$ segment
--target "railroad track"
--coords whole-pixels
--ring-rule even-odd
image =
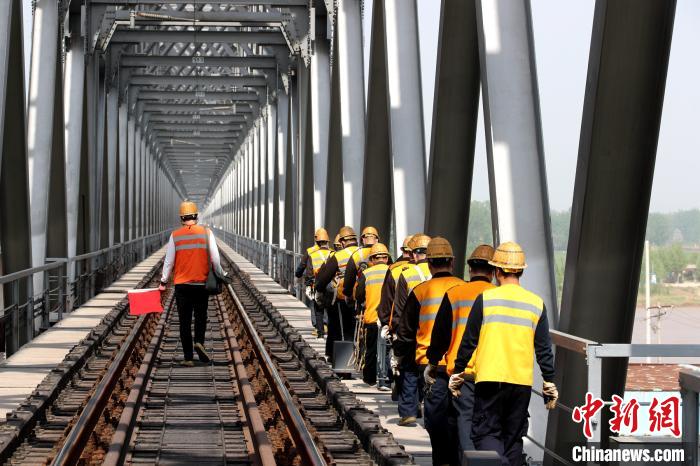
[[[257,290],[251,288],[234,264],[229,264],[235,279],[221,295],[209,299],[206,345],[211,358],[208,364],[197,362],[194,367],[183,367],[178,318],[171,290],[165,298],[165,313],[134,318],[125,314],[104,341],[102,347],[74,376],[34,428],[25,432],[21,442],[2,454],[8,464],[103,464],[108,466],[126,464],[263,464],[321,465],[326,464],[411,464],[410,456],[388,438],[389,454],[382,457],[368,454],[384,433],[376,420],[355,400],[340,393],[332,372],[324,362],[299,354],[298,338],[286,331]],[[357,420],[365,419],[373,436],[358,435]],[[345,420],[344,409],[354,409],[351,425]]]

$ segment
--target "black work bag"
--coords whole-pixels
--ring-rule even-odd
[[[207,250],[208,268],[208,272],[207,279],[205,284],[205,288],[209,295],[216,295],[220,294],[223,290],[223,281],[216,273],[214,269],[214,265],[211,261],[211,256],[209,240],[210,236],[208,228],[206,231]]]

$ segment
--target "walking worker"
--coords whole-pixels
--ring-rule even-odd
[[[318,273],[329,257],[331,253],[328,247],[329,243],[329,237],[325,230],[321,229],[316,242],[318,248],[309,255],[308,262],[306,269],[307,296],[311,299],[313,311],[315,317],[312,323],[314,326],[313,335],[320,338],[325,337],[324,320],[324,312],[332,300],[326,299],[320,303],[315,302],[315,295],[314,282]]]
[[[415,286],[408,299],[402,315],[394,344],[394,352],[399,359],[407,359],[412,361],[419,378],[423,375],[428,364],[427,350],[430,345],[434,321],[445,294],[449,289],[465,283],[462,279],[452,275],[454,255],[449,241],[441,237],[435,237],[428,243],[426,255],[432,278]],[[433,372],[433,378],[422,381],[428,385],[424,400],[424,424],[431,440],[433,465],[451,464],[458,464],[457,435],[456,416],[449,412],[454,409],[450,402],[445,358],[441,358]],[[408,380],[404,379],[404,389]]]
[[[409,245],[413,235],[409,235],[404,240],[401,249],[402,255],[393,263],[389,267],[389,273],[386,274],[382,289],[381,300],[378,309],[378,318],[382,325],[381,330],[381,337],[390,341],[389,322],[393,305],[397,281],[401,273],[408,265],[412,263],[411,249]]]
[[[193,312],[195,317],[194,332],[194,348],[201,362],[208,363],[210,359],[204,347],[205,334],[207,322],[208,294],[205,286],[211,262],[216,274],[221,277],[227,277],[220,264],[220,258],[216,240],[211,230],[197,224],[198,220],[198,210],[195,202],[185,201],[181,203],[179,212],[182,226],[171,234],[167,246],[166,254],[163,266],[159,290],[164,292],[172,271],[179,322],[179,332],[184,355],[182,365],[193,366],[193,343],[191,326]]]
[[[379,234],[376,228],[372,226],[367,226],[362,231],[360,238],[363,247],[357,249],[351,256],[345,270],[343,290],[343,294],[348,305],[353,306],[355,286],[361,272],[363,268],[367,266],[372,246],[379,242]]]
[[[450,288],[445,295],[436,315],[427,353],[429,364],[426,368],[424,375],[426,382],[437,377],[438,364],[445,358],[447,376],[451,376],[454,370],[455,360],[466,326],[467,320],[473,304],[477,297],[486,290],[494,287],[493,282],[494,268],[488,263],[492,258],[495,249],[489,245],[481,244],[474,249],[467,261],[469,271],[470,281]],[[475,449],[471,437],[471,431],[474,397],[473,377],[463,384],[459,393],[455,397],[448,396],[448,401],[455,408],[449,412],[456,417],[459,444],[453,447],[459,447],[458,452]],[[467,373],[473,374],[473,360],[466,367]]]
[[[369,267],[362,272],[359,278],[356,293],[357,306],[364,307],[363,317],[364,339],[364,359],[362,365],[363,381],[369,385],[376,385],[378,376],[378,349],[378,336],[379,332],[377,310],[381,296],[382,285],[389,269],[388,264],[390,257],[387,247],[383,244],[379,243],[372,246],[369,256]]]
[[[321,249],[328,249],[329,237],[327,232],[324,228],[320,228],[315,231],[314,238],[314,244],[306,249],[295,271],[295,277],[298,279],[305,277],[304,284],[306,288],[307,297],[314,302],[313,285],[314,279],[316,272],[313,267],[313,262],[312,255]],[[315,336],[319,335],[318,331],[319,325],[323,328],[323,318],[319,324],[317,319],[318,311],[314,305],[311,311],[311,320],[314,327]],[[321,256],[317,255],[317,260]]]
[[[389,322],[389,332],[395,335],[408,297],[413,288],[419,284],[430,279],[431,275],[426,255],[427,247],[432,238],[422,233],[418,233],[413,236],[409,245],[411,250],[412,264],[404,269],[400,274],[397,282],[393,305],[391,310]]]
[[[331,282],[336,294],[335,305],[328,309],[328,333],[326,341],[326,354],[331,362],[333,362],[333,354],[334,342],[340,340],[352,341],[354,335],[355,321],[355,312],[345,302],[342,292],[343,288],[343,279],[346,267],[350,257],[357,249],[357,237],[353,227],[343,226],[339,232],[339,240],[343,248],[329,257],[318,273],[314,284],[317,302],[323,299],[324,292]]]
[[[450,380],[450,390],[457,390],[468,376],[464,371],[479,345],[474,357],[475,393],[471,438],[478,450],[493,450],[498,452],[504,462],[513,465],[523,464],[523,438],[528,428],[528,409],[533,381],[533,359],[536,358],[543,377],[543,392],[546,408],[550,410],[556,406],[558,392],[553,380],[555,374],[547,314],[542,298],[520,286],[520,279],[526,266],[525,254],[519,245],[513,242],[505,242],[498,246],[489,264],[495,267],[495,274],[499,287],[486,290],[475,301],[468,318],[467,325],[455,362],[454,372]]]

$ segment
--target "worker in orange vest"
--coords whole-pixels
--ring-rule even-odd
[[[204,341],[207,322],[208,293],[205,286],[211,262],[218,277],[227,277],[220,264],[220,258],[216,240],[211,230],[197,224],[198,220],[198,210],[195,202],[185,201],[180,204],[180,218],[183,225],[171,234],[168,242],[159,289],[164,292],[172,272],[175,289],[175,295],[179,320],[179,329],[184,358],[181,365],[193,367],[193,343],[191,325],[193,312],[195,319],[194,348],[201,362],[208,363],[210,359],[204,347]]]
[[[434,320],[430,343],[426,353],[429,363],[424,372],[425,383],[441,385],[439,390],[432,390],[433,395],[440,393],[444,398],[444,403],[450,407],[447,413],[447,424],[456,426],[457,439],[451,436],[447,447],[450,451],[453,459],[459,456],[461,451],[474,450],[475,446],[471,439],[471,432],[474,398],[474,381],[466,381],[453,397],[445,388],[448,384],[448,379],[453,373],[455,362],[473,303],[482,292],[493,287],[494,269],[488,262],[493,258],[494,248],[489,245],[483,244],[476,247],[467,261],[469,271],[470,281],[450,288],[443,298]],[[440,361],[445,361],[446,373],[439,372]],[[473,360],[467,370],[473,372]]]

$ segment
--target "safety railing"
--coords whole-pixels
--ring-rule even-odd
[[[47,258],[44,265],[0,276],[0,285],[3,291],[0,303],[0,352],[6,357],[12,354],[53,323],[62,319],[64,314],[81,305],[107,287],[126,271],[162,246],[168,238],[169,230],[118,244],[111,247],[70,258]],[[34,289],[37,283],[41,283],[41,290]]]

